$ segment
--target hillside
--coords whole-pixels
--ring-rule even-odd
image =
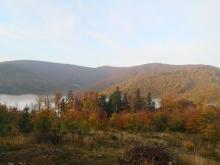
[[[66,91],[70,89],[79,90],[94,89],[101,90],[114,84],[127,79],[132,76],[130,69],[131,68],[108,67],[91,68],[73,65],[53,63],[47,62],[22,60],[24,61],[18,61],[0,62],[0,94],[49,94],[57,90]],[[100,83],[103,84],[103,82],[106,84],[101,86],[96,85]]]
[[[28,93],[35,94],[47,94],[52,92],[55,90],[60,90],[65,91],[71,89],[79,90],[84,89],[88,87],[92,84],[95,84],[101,81],[107,77],[109,73],[108,71],[104,71],[93,68],[81,67],[81,66],[61,64],[45,62],[35,61],[12,61],[8,62],[4,62],[0,63],[0,93],[9,94],[30,94]]]
[[[220,69],[215,67],[202,65],[178,65],[156,64],[148,64],[131,67],[115,67],[105,66],[96,68],[92,68],[73,65],[61,64],[37,61],[12,61],[8,62],[4,62],[0,63],[0,94],[50,94],[57,90],[65,92],[70,89],[81,91],[84,90],[92,90],[103,91],[108,94],[114,90],[116,86],[120,86],[123,91],[130,93],[134,91],[137,87],[141,88],[143,95],[145,95],[150,91],[156,97],[162,97],[166,95],[175,95],[179,97],[185,97],[197,101],[206,100],[211,103],[215,104],[220,101],[220,94],[216,91],[220,91]]]
[[[205,101],[211,104],[219,105],[220,97],[220,93],[217,91],[220,91],[220,69],[215,67],[209,66],[197,65],[199,66],[179,67],[178,66],[174,69],[168,72],[166,71],[153,74],[145,74],[147,73],[140,74],[130,79],[123,82],[117,84],[105,90],[104,93],[110,94],[114,90],[116,86],[120,87],[122,91],[129,93],[133,93],[135,89],[140,88],[144,97],[150,91],[155,97],[174,96],[181,98],[182,97],[198,102]]]
[[[79,90],[87,90],[89,89],[102,90],[115,84],[132,78],[139,74],[146,73],[151,75],[162,72],[175,70],[175,67],[170,65],[153,64],[149,64],[140,66],[132,67],[109,67],[109,66],[94,68],[84,67],[80,66],[63,64],[53,63],[38,61],[32,61],[25,60],[21,61],[0,62],[0,93],[3,94],[49,94],[57,90],[66,91],[70,89]]]

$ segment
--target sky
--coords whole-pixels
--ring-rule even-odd
[[[73,64],[92,67],[107,65],[116,66],[131,66],[149,63],[190,64],[203,64],[214,65],[220,67],[220,0],[0,0],[0,61],[19,60],[37,60]]]

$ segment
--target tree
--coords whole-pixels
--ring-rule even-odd
[[[56,93],[55,91],[54,98],[54,102],[57,109],[61,108],[60,107],[60,101],[62,97],[62,93],[58,91]]]
[[[165,131],[166,127],[167,129],[168,123],[168,119],[169,121],[168,115],[162,112],[157,112],[154,116],[154,121],[153,121],[156,131]]]
[[[57,117],[55,112],[50,110],[41,110],[36,113],[34,119],[34,127],[36,132],[35,136],[35,140],[39,143],[48,143],[57,144],[59,143],[61,138],[60,131],[60,123],[58,119],[57,121]]]
[[[152,98],[151,93],[149,92],[147,97],[146,106],[147,110],[150,111],[154,111],[155,109],[155,103]]]
[[[74,105],[74,94],[73,90],[70,90],[67,95],[66,98],[67,105],[68,109],[72,109]]]
[[[33,125],[32,124],[31,118],[32,120],[30,113],[28,111],[30,110],[26,107],[21,114],[18,124],[19,126],[19,131],[23,133],[30,133],[32,129]]]
[[[122,115],[120,114],[114,113],[110,116],[112,117],[109,119],[109,124],[112,128],[123,129],[124,127],[124,123],[122,117]]]
[[[66,132],[64,131],[72,132],[72,133],[79,129],[80,129],[80,125],[81,125],[83,121],[87,121],[86,118],[85,113],[82,111],[76,111],[68,110],[62,113],[61,114],[61,119],[62,131]]]
[[[108,117],[110,117],[112,113],[111,104],[109,101],[109,99],[105,96],[107,95],[101,95],[99,98],[99,103],[98,104],[101,109],[106,113]]]
[[[201,111],[200,116],[198,120],[199,124],[199,131],[206,139],[214,141],[214,140],[218,138],[218,131],[217,127],[219,119],[219,110],[212,106],[205,106]]]
[[[87,112],[96,111],[98,110],[99,99],[98,98],[98,93],[96,92],[88,92],[90,93],[86,93],[83,99],[83,111]]]
[[[94,128],[95,129],[104,129],[106,126],[108,122],[106,114],[103,110],[98,110],[100,111],[93,111],[89,116],[89,120],[88,118],[90,126]]]
[[[44,102],[45,108],[49,110],[50,108],[50,97],[49,96],[45,96],[44,98]]]
[[[9,113],[8,109],[5,105],[1,105],[0,103],[0,136],[4,136],[10,131],[11,127],[10,113]]]
[[[42,107],[42,105],[44,98],[44,97],[40,95],[37,96],[37,101],[38,109],[39,111]]]
[[[64,98],[61,100],[60,107],[61,112],[64,112],[66,109],[66,103]]]
[[[122,108],[123,110],[127,110],[131,108],[130,107],[127,94],[126,92],[123,96],[122,103]]]
[[[53,111],[49,110],[42,110],[38,112],[35,116],[34,122],[35,130],[39,133],[50,133],[48,132],[52,131],[54,124],[55,126],[56,119],[56,115]]]
[[[135,111],[139,111],[143,109],[144,105],[144,102],[143,97],[142,99],[140,92],[141,94],[140,89],[141,88],[137,88],[136,92],[135,93],[135,100],[134,101]]]
[[[100,107],[103,107],[101,108],[106,109],[107,102],[106,101],[107,98],[106,95],[101,95],[99,98],[99,103],[98,103]]]
[[[83,106],[81,101],[79,97],[78,99],[77,95],[74,100],[74,110],[79,111],[83,110],[82,109],[82,105]]]
[[[110,100],[112,107],[112,112],[116,112],[117,113],[121,111],[122,102],[121,97],[121,92],[119,88],[120,87],[117,87],[115,92],[111,95]]]

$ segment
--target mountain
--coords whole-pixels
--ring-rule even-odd
[[[146,71],[135,76],[129,79],[122,82],[118,83],[111,87],[106,89],[103,93],[108,94],[112,93],[115,90],[116,86],[119,86],[121,90],[131,95],[137,88],[140,88],[143,96],[146,96],[148,92],[152,93],[154,97],[158,97],[160,98],[167,97],[184,98],[197,102],[207,102],[207,103],[220,106],[220,69],[216,67],[203,65],[189,65],[181,66],[157,65],[152,64],[151,67],[161,68],[156,70],[151,68],[153,72]]]
[[[38,61],[34,61],[22,60],[23,61],[18,61],[0,62],[0,93],[9,94],[48,94],[58,90],[66,91],[70,89],[79,90],[91,89],[102,90],[110,86],[133,77],[138,74],[146,71],[152,71],[152,66],[150,65],[134,67],[111,67],[107,66],[95,68],[84,67],[80,66],[54,63]],[[157,72],[153,66],[153,72]]]
[[[75,89],[79,90],[87,88],[92,84],[95,84],[108,77],[108,71],[104,71],[94,68],[83,67],[74,65],[70,65],[53,63],[37,61],[10,61],[8,62],[4,62],[0,63],[0,93],[9,94],[47,94],[52,92],[55,90],[60,90],[65,91],[69,89]]]
[[[120,87],[123,92],[132,93],[139,87],[145,97],[148,92],[150,92],[156,97],[161,97],[169,95],[174,95],[178,97],[183,97],[198,101],[203,100],[216,104],[220,101],[220,95],[218,91],[220,91],[220,69],[216,67],[204,65],[181,65],[155,64],[148,64],[131,67],[115,67],[105,66],[96,68],[92,68],[66,64],[62,64],[38,61],[18,61],[0,62],[0,94],[50,94],[57,90],[65,92],[71,89],[79,91],[86,90],[93,90],[102,91],[105,93],[109,94],[114,90],[116,86]]]
[[[0,93],[3,94],[50,94],[56,90],[60,90],[65,92],[70,89],[78,90],[82,90],[91,89],[101,90],[111,85],[127,79],[133,75],[131,72],[127,72],[131,69],[129,68],[111,67],[104,67],[92,68],[73,65],[53,63],[48,62],[36,61],[20,60],[22,61],[16,61],[0,62]],[[100,86],[97,84],[101,84]]]

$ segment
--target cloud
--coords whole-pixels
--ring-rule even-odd
[[[5,8],[6,12],[8,19],[8,21],[0,23],[0,36],[16,39],[34,40],[46,40],[50,42],[59,41],[71,40],[73,38],[75,30],[76,22],[74,14],[71,11],[67,10],[63,7],[57,6],[54,2],[53,4],[49,3],[45,3],[44,2],[42,6],[42,1],[38,1],[34,0],[28,1],[25,0],[14,4],[6,1],[2,2],[3,6],[1,8]]]
[[[38,33],[41,33],[48,37],[54,37],[58,39],[67,39],[71,36],[72,36],[75,31],[75,18],[71,12],[60,10],[56,8],[48,8],[46,13],[42,17],[42,22],[44,25],[43,27],[39,27],[42,31]]]
[[[103,1],[65,1],[43,0],[21,0],[17,1],[11,0],[0,0],[0,40],[1,52],[7,54],[11,54],[12,59],[29,58],[30,54],[34,54],[32,59],[53,60],[70,62],[69,59],[74,59],[73,63],[78,62],[83,65],[97,66],[97,60],[85,60],[89,58],[103,60],[99,64],[108,65],[117,65],[121,66],[134,65],[151,62],[160,62],[180,64],[185,63],[206,63],[220,66],[220,47],[220,12],[219,8],[220,4],[220,0],[197,0],[193,1],[189,0],[166,0],[157,0],[153,1],[145,0],[135,2],[131,0]]]

